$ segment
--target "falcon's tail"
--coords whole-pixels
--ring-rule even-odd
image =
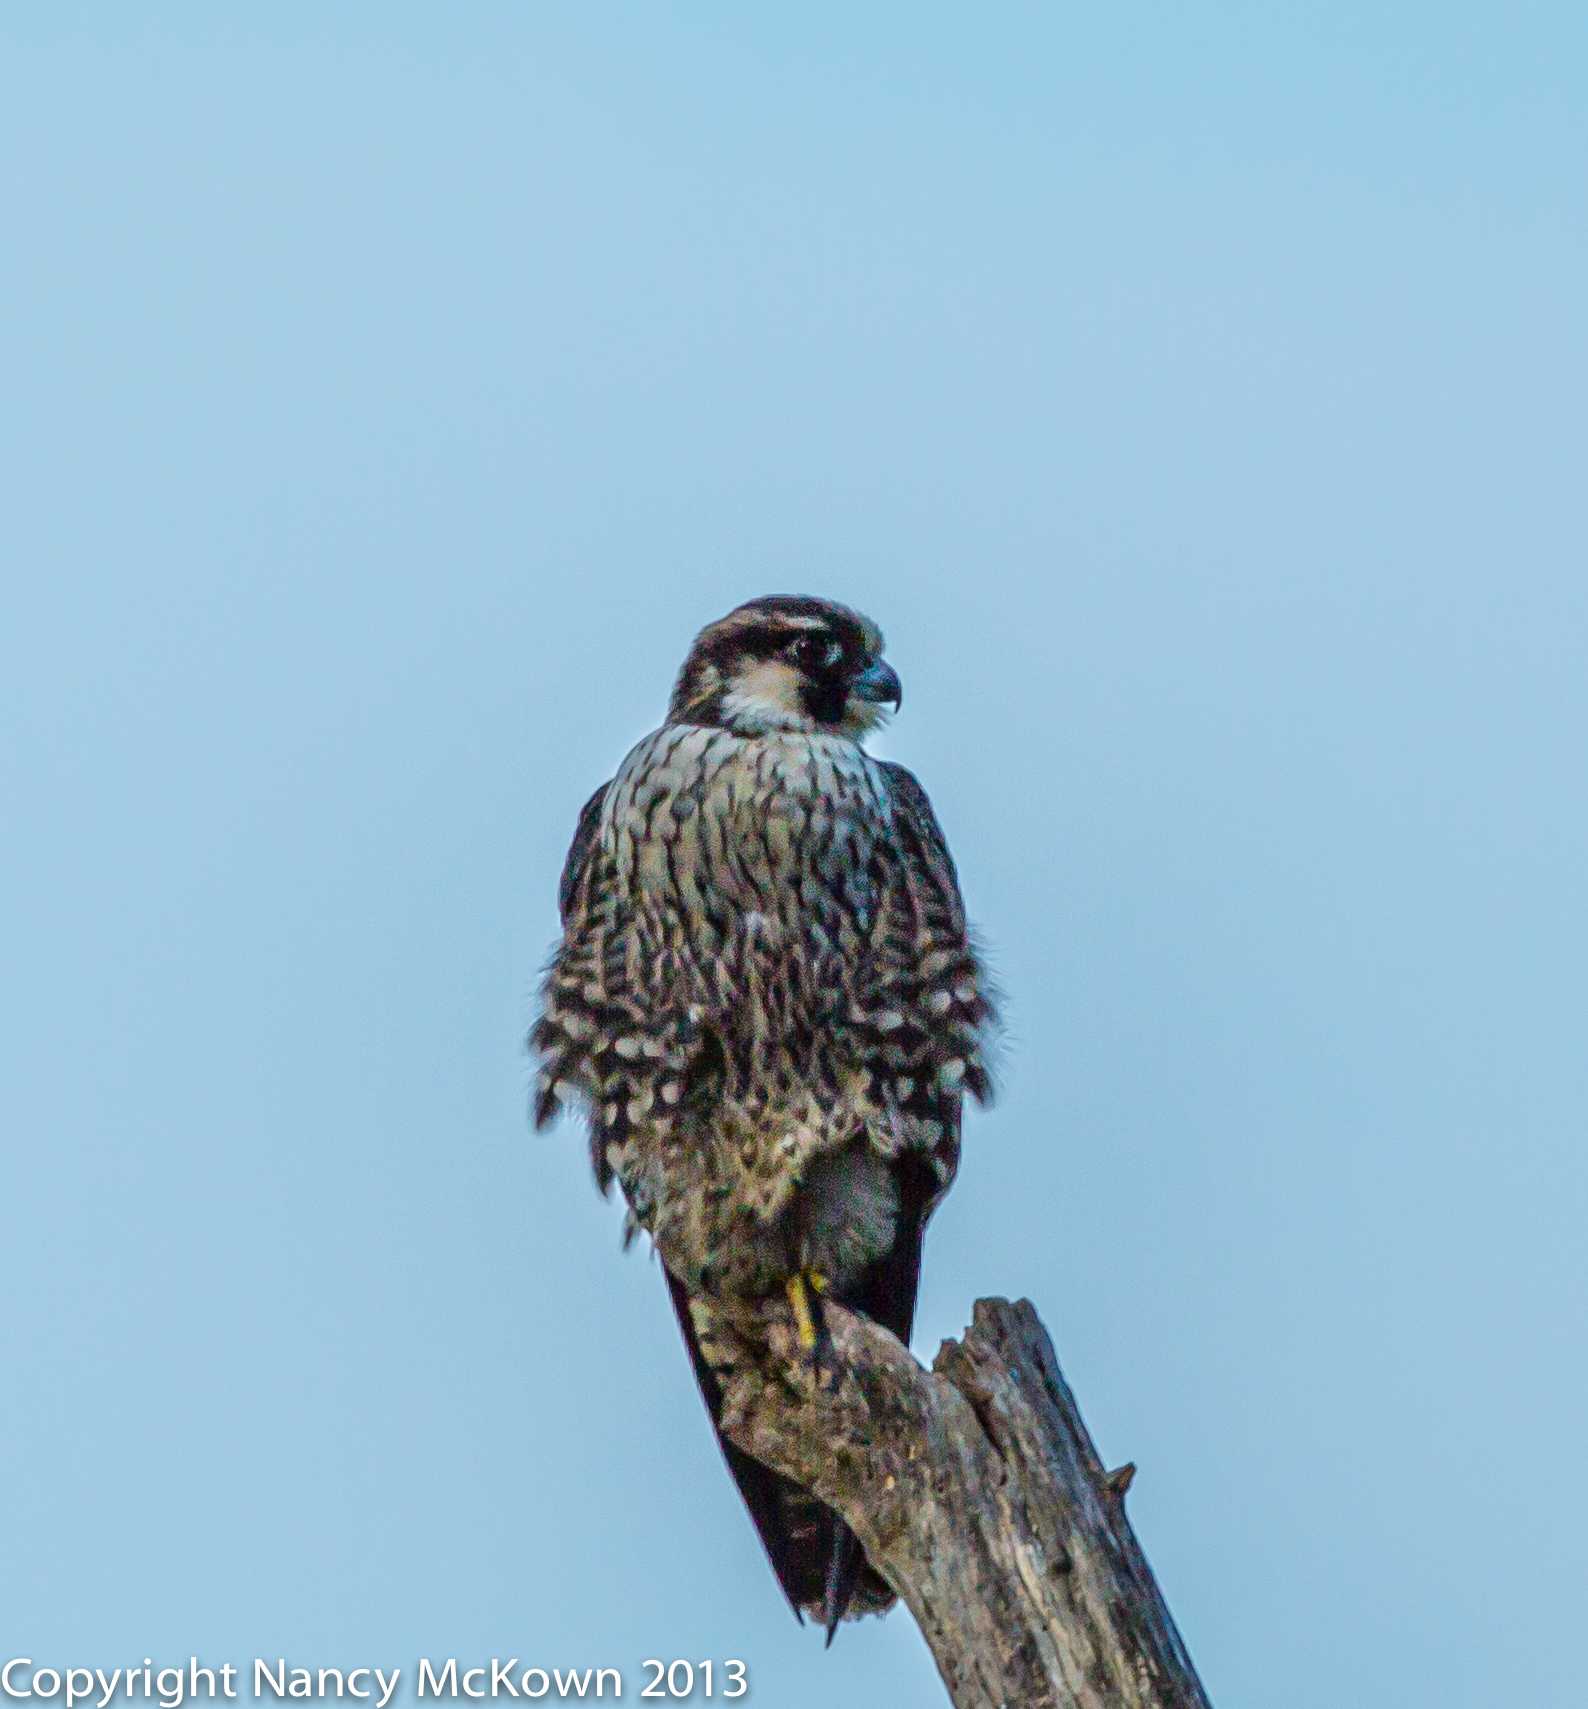
[[[702,1353],[685,1289],[664,1267],[677,1316],[722,1451],[780,1583],[799,1619],[809,1613],[827,1628],[829,1644],[838,1623],[846,1616],[885,1611],[896,1600],[892,1591],[871,1566],[853,1532],[834,1510],[792,1481],[739,1450],[720,1430],[723,1395],[717,1375]]]

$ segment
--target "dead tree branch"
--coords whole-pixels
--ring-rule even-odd
[[[725,1383],[724,1427],[739,1447],[810,1489],[843,1515],[874,1564],[910,1608],[931,1648],[956,1709],[1209,1709],[1208,1702],[1123,1509],[1133,1466],[1104,1471],[1031,1303],[984,1299],[961,1342],[946,1341],[928,1373],[889,1332],[833,1304],[825,1310],[833,1346],[819,1383],[781,1316],[740,1334],[720,1324],[712,1356]]]

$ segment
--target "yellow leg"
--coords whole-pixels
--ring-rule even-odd
[[[804,1270],[794,1273],[785,1286],[794,1312],[800,1344],[808,1352],[814,1350],[818,1343],[818,1334],[807,1291],[807,1282],[815,1283],[815,1278]]]

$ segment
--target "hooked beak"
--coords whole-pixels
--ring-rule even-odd
[[[902,684],[896,672],[884,661],[879,660],[854,679],[850,693],[860,700],[876,703],[892,703],[896,712],[902,704]]]

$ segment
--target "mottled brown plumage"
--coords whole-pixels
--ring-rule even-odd
[[[584,809],[561,881],[562,941],[547,973],[531,1045],[540,1061],[536,1124],[570,1103],[587,1110],[593,1167],[604,1191],[617,1178],[635,1229],[653,1237],[714,1422],[721,1402],[709,1355],[712,1314],[813,1280],[909,1340],[924,1223],[957,1172],[962,1094],[986,1098],[991,997],[967,931],[954,866],[924,791],[905,768],[869,757],[860,741],[901,693],[871,622],[826,600],[772,598],[745,605],[700,634],[678,678],[665,726],[639,743]],[[836,1514],[723,1442],[725,1452],[790,1600],[833,1621],[892,1600]]]

